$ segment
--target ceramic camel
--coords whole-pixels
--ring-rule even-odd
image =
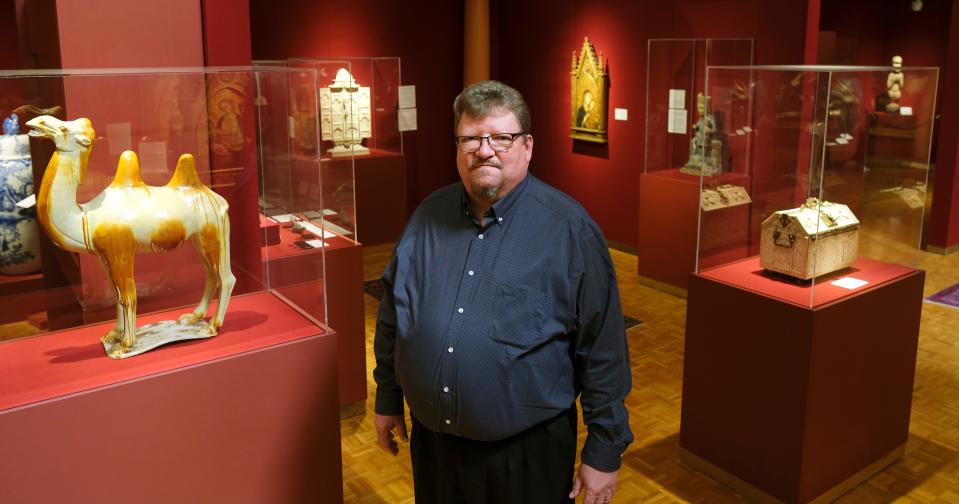
[[[216,311],[205,327],[210,335],[215,335],[223,322],[235,280],[230,264],[228,203],[202,183],[197,174],[195,158],[189,154],[181,155],[172,177],[166,186],[148,186],[141,178],[137,154],[128,150],[121,154],[114,179],[107,188],[85,204],[78,204],[76,198],[77,188],[82,183],[95,137],[91,121],[85,117],[66,122],[45,114],[27,122],[31,135],[47,137],[55,142],[56,148],[44,174],[37,200],[38,220],[50,239],[60,248],[73,252],[94,254],[99,258],[115,291],[117,302],[117,318],[115,328],[101,338],[110,357],[123,358],[136,342],[136,316],[137,296],[134,278],[134,256],[136,252],[170,251],[186,240],[192,240],[206,269],[206,279],[202,298],[194,311],[180,317],[179,324],[194,324],[204,320],[213,293],[219,286],[219,298]]]

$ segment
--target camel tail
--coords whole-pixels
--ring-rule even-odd
[[[197,172],[195,159],[193,155],[187,153],[180,156],[177,163],[174,173],[167,185],[171,187],[205,187],[205,185],[200,179]]]
[[[140,168],[138,158],[135,152],[127,150],[123,152],[120,157],[116,173],[111,186],[118,187],[126,187],[145,186],[140,174]]]

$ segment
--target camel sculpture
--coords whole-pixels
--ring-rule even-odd
[[[84,205],[76,202],[77,187],[82,183],[95,137],[91,121],[85,117],[66,122],[45,114],[27,122],[31,135],[47,137],[55,142],[56,148],[44,174],[37,200],[37,216],[42,228],[56,245],[67,251],[94,254],[99,258],[115,291],[117,300],[117,318],[115,327],[100,339],[111,358],[122,358],[137,354],[171,340],[214,336],[222,324],[235,281],[230,264],[228,203],[202,183],[197,175],[195,159],[190,153],[180,156],[174,174],[166,186],[147,186],[141,179],[137,155],[132,150],[121,153],[115,177],[107,188]],[[170,251],[188,239],[192,240],[206,269],[206,280],[201,301],[194,311],[180,317],[173,325],[194,327],[205,334],[164,340],[148,348],[135,348],[137,337],[136,316],[137,296],[134,278],[134,256],[136,252]],[[216,287],[220,288],[218,304],[214,315],[204,326],[204,318]]]

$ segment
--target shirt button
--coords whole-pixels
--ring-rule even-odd
[[[484,239],[484,235],[483,234],[479,234],[478,237],[480,240]]]
[[[474,271],[473,270],[469,270],[468,273],[469,276],[473,276],[474,275]]]
[[[445,422],[445,424],[449,425],[451,424],[451,420],[450,419],[446,419]]]
[[[447,351],[449,352],[447,353],[453,353],[454,351],[453,347],[449,347]]]
[[[449,387],[443,387],[443,392],[445,393],[449,392]]]
[[[457,312],[461,314],[464,313],[464,309],[463,308],[459,308],[458,307]]]

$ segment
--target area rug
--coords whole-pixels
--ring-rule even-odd
[[[947,306],[954,308],[959,308],[959,284],[955,284],[930,296],[925,299],[929,302]]]
[[[381,299],[383,295],[383,287],[381,281],[378,279],[366,281],[365,280],[363,288],[365,293],[377,300]],[[625,327],[627,330],[643,324],[643,321],[626,315],[624,315],[624,319]]]

